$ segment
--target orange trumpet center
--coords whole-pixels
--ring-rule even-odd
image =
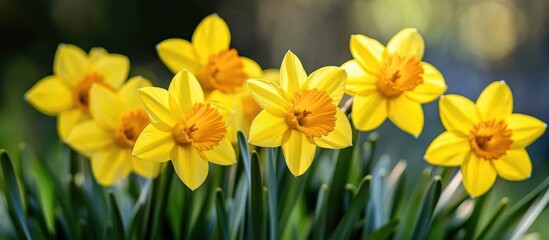
[[[486,160],[495,160],[505,155],[513,142],[511,138],[512,136],[512,131],[506,127],[508,126],[504,121],[492,119],[492,120],[485,121],[475,125],[469,134],[470,145],[474,153]]]
[[[337,106],[332,103],[332,100],[325,91],[320,91],[316,89],[308,89],[295,94],[292,104],[285,119],[287,124],[292,128],[298,130],[310,138],[326,136],[335,128]]]
[[[83,78],[76,83],[73,88],[73,103],[75,107],[80,109],[89,114],[89,92],[92,85],[96,83],[106,87],[110,90],[114,92],[115,90],[109,85],[105,83],[103,78],[99,73],[91,72],[86,74]]]
[[[389,98],[393,98],[398,96],[405,91],[412,91],[417,86],[423,83],[423,76],[424,70],[420,60],[412,56],[408,57],[404,57],[394,54],[384,59],[384,63],[377,82],[378,91],[386,97]]]
[[[138,137],[146,126],[150,123],[146,112],[141,108],[137,108],[124,113],[120,118],[119,125],[115,132],[115,141],[119,146],[124,147],[133,147]]]
[[[229,49],[209,56],[208,60],[199,73],[198,78],[205,92],[209,92],[217,89],[224,92],[233,92],[238,88],[242,86],[247,78],[247,76],[244,71],[244,65],[241,57],[240,57],[235,49]]]
[[[201,152],[211,150],[225,137],[227,131],[225,123],[221,115],[218,110],[205,103],[196,103],[190,108],[172,129],[173,139],[180,145],[191,145]]]

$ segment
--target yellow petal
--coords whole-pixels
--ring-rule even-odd
[[[382,67],[382,54],[385,48],[380,42],[374,39],[358,34],[353,34],[350,39],[350,48],[351,54],[356,61],[361,65],[364,70],[373,75],[378,75],[380,70]]]
[[[237,132],[240,130],[245,130],[244,113],[244,108],[242,98],[242,93],[225,93],[218,90],[213,90],[208,96],[206,101],[216,108],[217,108],[221,115],[223,116],[227,126],[227,138],[232,142],[237,142]],[[247,109],[250,106],[246,106]]]
[[[88,157],[102,149],[106,148],[114,144],[114,140],[113,131],[110,131],[102,127],[93,120],[87,120],[83,122],[76,125],[70,133],[66,141],[70,146]]]
[[[423,37],[419,34],[417,30],[413,28],[405,28],[391,38],[387,45],[387,49],[388,53],[393,54],[397,54],[405,57],[409,56],[413,56],[420,60],[422,59],[424,52],[424,47],[425,49]]]
[[[508,85],[503,81],[496,81],[486,87],[481,93],[478,98],[476,103],[480,114],[483,120],[487,120],[494,119],[498,119],[502,120],[508,117],[512,114],[513,108],[513,99],[511,91]]]
[[[291,173],[295,176],[299,176],[303,174],[310,166],[314,158],[315,153],[316,149],[316,145],[303,134],[300,132],[295,130],[287,131],[284,137],[285,142],[282,144],[282,148],[286,163]]]
[[[375,92],[370,95],[366,96],[359,96],[355,97],[352,108],[352,118],[354,126],[358,129],[362,131],[369,131],[374,129],[378,127],[387,118],[388,114],[388,106],[387,101],[380,93]]]
[[[122,114],[123,107],[122,103],[116,94],[109,89],[103,86],[98,84],[94,84],[90,90],[90,112],[93,117],[97,122],[103,126],[108,128],[115,129],[118,125],[120,114]]]
[[[280,86],[289,96],[293,97],[294,93],[300,90],[302,86],[306,83],[307,79],[307,75],[298,57],[289,50],[284,57],[281,65],[280,72]]]
[[[92,170],[94,175],[96,179],[101,185],[108,186],[112,185],[122,179],[129,175],[132,169],[131,160],[131,155],[124,149],[120,149],[115,146],[111,146],[109,149],[99,152],[93,155],[91,160]]]
[[[248,77],[249,78],[257,78],[262,76],[263,74],[262,70],[258,63],[251,59],[246,57],[241,57],[242,61],[244,65],[244,71]]]
[[[267,69],[262,72],[261,80],[262,79],[267,80],[273,82],[277,84],[280,84],[280,70],[278,69]]]
[[[338,105],[344,95],[347,76],[345,71],[341,68],[337,67],[329,66],[327,67],[323,67],[317,70],[310,75],[308,79],[306,84],[309,89],[315,89],[322,90],[326,91],[332,100],[333,105]]]
[[[482,195],[488,191],[493,185],[496,179],[497,175],[495,170],[491,164],[490,161],[481,159],[475,154],[471,153],[468,158],[466,158],[461,167],[462,174],[463,178],[463,185],[467,192],[473,197],[477,197]]]
[[[165,89],[154,87],[146,87],[138,90],[139,95],[142,101],[149,116],[150,121],[155,127],[164,131],[171,131],[171,127],[175,125],[177,120],[174,115],[170,112],[169,103],[169,92]]]
[[[129,79],[120,89],[118,94],[120,98],[125,104],[127,108],[139,108],[137,107],[145,108],[140,98],[137,90],[144,87],[151,87],[152,85],[150,81],[140,76],[136,76]]]
[[[412,135],[417,138],[421,133],[423,128],[424,122],[424,117],[423,110],[421,104],[412,100],[405,96],[402,95],[394,99],[388,100],[388,116],[391,121],[402,130]]]
[[[424,71],[423,78],[423,83],[415,87],[414,91],[409,91],[405,92],[406,96],[418,102],[423,103],[427,103],[433,101],[446,91],[447,87],[444,78],[440,72],[433,66],[428,63],[424,62],[422,63]]]
[[[164,162],[168,161],[170,158],[170,153],[172,149],[176,146],[171,132],[167,132],[161,131],[157,129],[150,123],[141,133],[135,143],[132,154],[137,158],[149,161]]]
[[[249,143],[257,146],[266,147],[277,147],[282,144],[282,140],[284,133],[288,130],[288,126],[286,122],[284,117],[278,117],[272,114],[265,110],[262,110],[256,117],[253,121],[250,127],[250,134]]]
[[[453,132],[447,131],[441,134],[436,138],[433,141],[426,150],[425,159],[429,164],[440,166],[458,166],[462,164],[465,159],[470,153],[470,143],[468,139],[458,135]]]
[[[94,47],[96,48],[92,48],[89,53],[89,58],[92,62],[97,60],[98,59],[109,54],[104,48],[98,47]]]
[[[182,70],[174,76],[170,84],[169,89],[169,93],[175,101],[175,105],[172,101],[170,104],[170,110],[173,112],[181,111],[181,114],[185,112],[192,106],[196,103],[200,103],[204,102],[204,95],[201,87],[198,81],[194,75],[190,72],[186,70]]]
[[[58,77],[54,76],[49,76],[42,79],[33,86],[25,95],[25,99],[38,110],[43,113],[52,116],[56,115],[61,112],[69,110],[73,106],[72,92]]]
[[[155,47],[161,60],[174,74],[184,69],[187,69],[193,73],[198,74],[201,68],[201,65],[199,61],[198,57],[192,44],[186,40],[173,38],[162,41]]]
[[[333,149],[339,149],[348,147],[352,145],[352,130],[348,119],[341,109],[338,108],[336,114],[336,124],[333,131],[326,136],[319,138],[315,138],[314,141],[319,147]]]
[[[130,64],[128,58],[125,56],[117,54],[110,54],[100,58],[93,62],[92,71],[99,73],[103,78],[106,83],[116,89],[118,89],[127,78]]]
[[[236,157],[234,149],[231,143],[228,139],[229,138],[224,138],[223,140],[219,142],[219,145],[215,146],[212,150],[202,152],[206,155],[207,160],[213,163],[221,165],[231,165],[235,163],[236,163]]]
[[[161,172],[163,169],[163,164],[158,162],[142,160],[131,156],[131,163],[133,171],[139,175],[143,177],[150,178],[154,178],[158,176]]]
[[[469,133],[474,124],[477,124],[480,120],[478,110],[475,104],[470,100],[462,96],[453,94],[451,95],[444,95],[440,97],[439,104],[439,111],[441,120],[443,125],[447,130],[451,131],[455,131],[459,132],[462,136],[468,136]]]
[[[376,84],[378,80],[377,76],[367,73],[359,63],[355,60],[349,60],[341,66],[347,73],[347,82],[345,90],[348,95],[355,96],[365,96],[371,94],[377,90]]]
[[[196,50],[196,52],[200,59],[200,63],[205,63],[209,56],[217,53],[221,51],[229,48],[231,38],[229,29],[227,25],[224,20],[214,14],[207,17],[200,22],[193,34],[192,39],[192,43]]]
[[[57,123],[58,133],[61,139],[63,140],[67,139],[71,131],[75,125],[86,120],[90,118],[90,116],[79,109],[73,109],[71,110],[62,112],[59,114]]]
[[[529,145],[542,135],[545,131],[547,127],[547,124],[534,117],[528,115],[515,113],[508,117],[506,121],[508,128],[512,130],[512,137],[513,142],[511,148],[515,149],[518,148],[523,148]]]
[[[526,150],[523,147],[522,149],[512,150],[507,151],[506,154],[499,159],[492,161],[493,165],[499,176],[507,180],[514,181],[519,181],[527,179],[531,176],[532,168],[532,164],[529,156]]]
[[[194,190],[200,186],[205,180],[208,174],[208,161],[201,156],[197,150],[189,145],[184,147],[183,146],[179,146],[175,148],[171,155],[174,168],[177,174],[184,184],[192,190]]]
[[[55,55],[54,64],[54,74],[64,81],[67,85],[71,86],[83,77],[88,68],[88,59],[86,54],[83,50],[76,46],[69,44],[60,44]]]
[[[264,109],[268,111],[272,114],[279,117],[284,117],[287,113],[290,106],[290,102],[285,98],[283,90],[275,83],[268,81],[251,79],[247,81],[248,89],[256,102],[259,105]]]

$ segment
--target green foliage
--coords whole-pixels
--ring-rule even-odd
[[[337,150],[319,150],[313,166],[303,175],[295,178],[287,169],[280,148],[259,148],[249,151],[245,134],[238,133],[238,164],[231,167],[212,166],[210,176],[201,187],[193,191],[184,186],[174,173],[173,166],[168,163],[159,177],[153,180],[133,176],[112,187],[103,187],[97,184],[90,172],[89,161],[66,149],[56,157],[65,158],[67,165],[53,169],[51,164],[44,164],[46,159],[37,160],[22,144],[19,160],[10,159],[5,151],[0,151],[2,194],[6,202],[0,201],[0,212],[8,212],[7,227],[0,228],[0,239],[18,238],[29,239],[57,238],[78,239],[157,239],[161,238],[208,239],[396,239],[452,238],[457,239],[500,239],[523,234],[546,206],[549,199],[549,178],[513,205],[508,198],[502,198],[494,208],[486,204],[490,194],[474,199],[468,198],[460,185],[461,175],[447,169],[426,169],[419,179],[406,179],[407,163],[403,160],[396,162],[385,156],[375,156],[377,135],[355,134],[354,147]],[[406,180],[416,184],[413,190],[404,188]]]

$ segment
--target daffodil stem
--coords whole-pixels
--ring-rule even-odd
[[[169,193],[168,189],[170,189],[173,174],[174,170],[173,165],[172,167],[168,166],[162,175],[154,181],[153,188],[153,216],[152,229],[150,230],[148,239],[155,239],[159,237],[159,228],[163,226],[162,222],[163,222],[164,213],[167,206],[164,199],[167,199]]]
[[[341,109],[345,114],[348,114],[348,110],[349,112],[351,108],[354,101],[354,97],[350,97],[344,104]]]

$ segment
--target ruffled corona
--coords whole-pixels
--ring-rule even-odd
[[[325,91],[320,91],[316,89],[309,89],[296,94],[293,100],[287,116],[285,118],[288,125],[292,128],[298,130],[304,134],[309,138],[312,138],[326,136],[334,129],[336,120],[336,111],[337,107],[332,103],[332,100]]]
[[[417,86],[423,83],[423,76],[424,70],[420,61],[416,58],[414,56],[404,57],[397,54],[394,54],[384,59],[384,64],[381,69],[379,78],[377,82],[378,91],[386,97],[389,98],[393,98],[398,96],[405,91],[412,91]]]
[[[191,107],[172,129],[173,138],[178,144],[183,146],[189,144],[190,144],[200,152],[211,150],[218,145],[220,141],[224,139],[227,131],[223,118],[219,112],[208,104],[200,103],[196,103]]]
[[[140,134],[143,130],[150,122],[148,117],[145,111],[141,108],[136,108],[125,113],[121,115],[119,125],[115,133],[115,141],[119,146],[124,147],[130,148],[134,146],[135,142]]]
[[[511,144],[513,143],[512,139],[512,131],[506,127],[508,126],[504,121],[492,119],[492,120],[481,122],[473,127],[473,128],[470,132],[469,137],[471,148],[475,154],[484,159],[489,160],[496,160],[506,154],[507,150],[510,150]]]
[[[247,76],[244,70],[244,65],[241,58],[235,49],[229,49],[209,56],[207,63],[202,68],[197,77],[203,87],[204,91],[209,92],[217,89],[223,92],[233,92],[237,88],[241,87],[247,78]]]
[[[104,82],[104,78],[99,74],[94,72],[90,72],[84,76],[81,80],[76,83],[73,88],[73,100],[74,106],[81,109],[85,112],[89,114],[89,92],[92,85],[97,83],[105,87],[114,92],[116,91],[110,86]]]

